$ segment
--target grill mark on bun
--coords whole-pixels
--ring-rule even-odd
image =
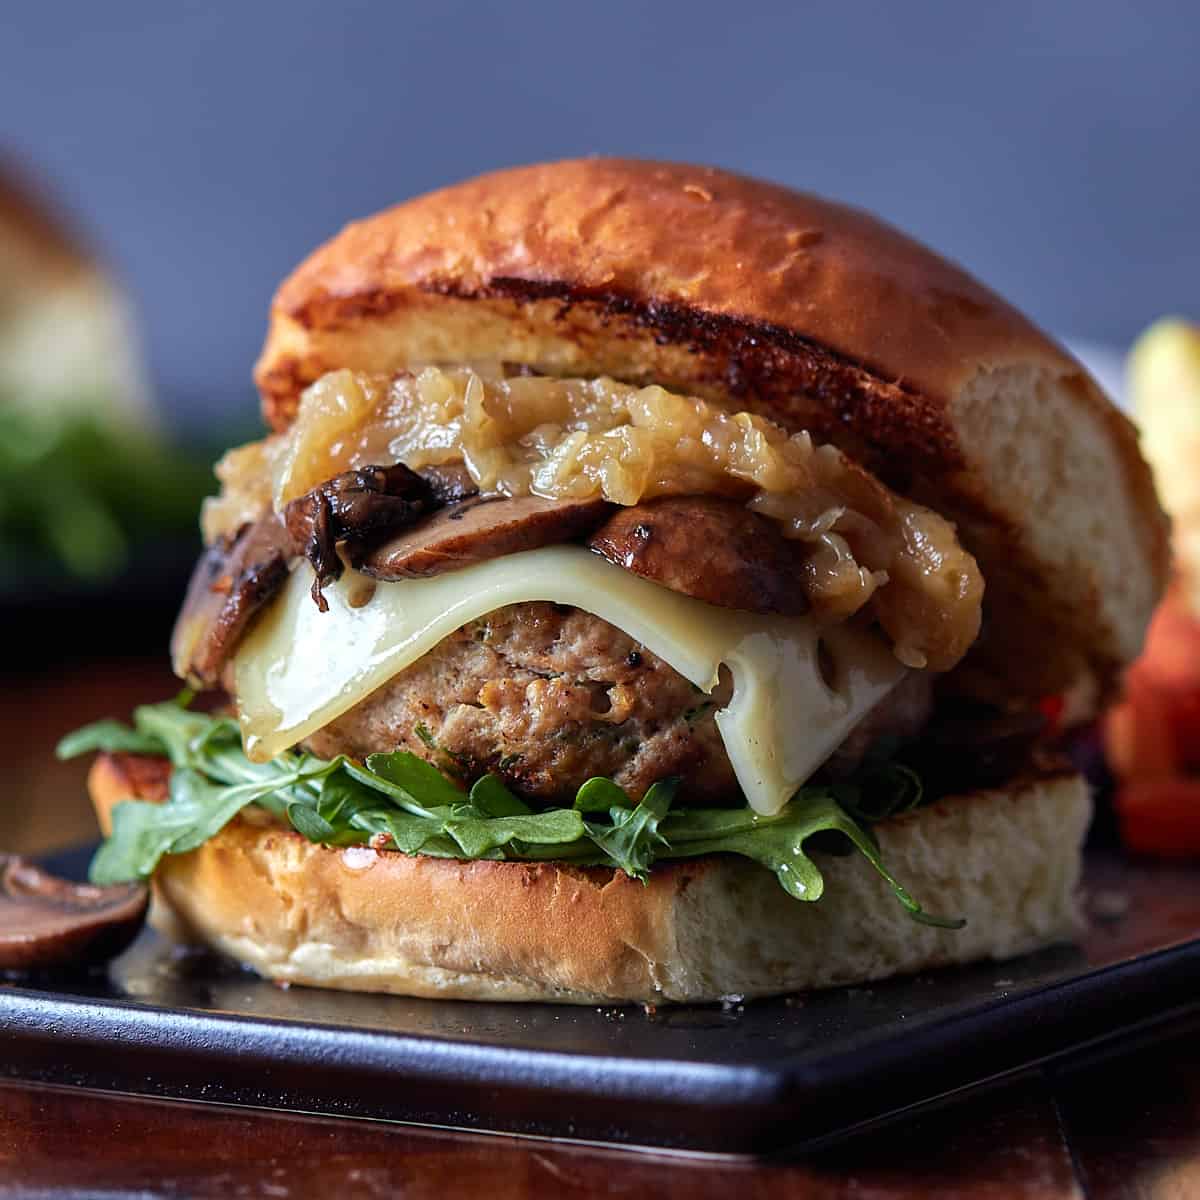
[[[821,436],[856,428],[868,451],[867,460],[886,480],[889,464],[894,474],[897,445],[919,459],[922,469],[936,473],[957,470],[965,461],[938,407],[902,379],[891,380],[874,369],[779,325],[724,315],[673,302],[572,285],[566,282],[495,276],[484,287],[468,292],[452,281],[428,281],[422,290],[466,300],[501,299],[523,304],[543,300],[560,301],[560,320],[578,306],[610,328],[621,323],[650,334],[657,345],[681,345],[694,355],[713,360],[713,380],[732,401],[767,401],[772,419],[793,411],[802,396],[819,402],[796,423]],[[911,476],[907,463],[902,474]]]
[[[449,300],[512,305],[516,316],[540,303],[555,302],[560,332],[571,337],[570,318],[578,316],[585,331],[596,325],[610,338],[648,333],[657,347],[683,347],[703,373],[709,388],[735,407],[743,404],[773,419],[837,441],[893,486],[907,486],[915,473],[935,475],[959,470],[965,460],[939,405],[903,379],[893,380],[812,340],[773,323],[723,315],[678,303],[556,281],[497,275],[475,288],[448,277],[421,280],[417,291]],[[329,333],[364,320],[383,318],[411,303],[411,294],[374,288],[339,296],[318,292],[290,311],[289,316],[309,332]],[[280,358],[258,374],[273,427],[285,429],[294,417],[300,392],[334,364],[314,357]],[[610,371],[618,380],[636,384],[655,383],[687,393],[695,381],[664,377],[647,379]]]

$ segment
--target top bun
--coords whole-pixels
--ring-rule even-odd
[[[863,212],[713,168],[626,160],[586,159],[503,170],[421,197],[349,226],[302,263],[275,295],[266,343],[256,369],[267,421],[286,429],[305,386],[333,368],[391,372],[415,363],[504,361],[546,373],[652,383],[760,414],[838,445],[895,488],[957,521],[961,539],[979,560],[987,585],[983,635],[955,676],[963,689],[993,699],[1049,694],[1089,675],[1104,683],[1137,653],[1167,569],[1167,529],[1132,427],[1080,365],[1004,302],[955,266]]]

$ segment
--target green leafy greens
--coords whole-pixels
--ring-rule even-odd
[[[104,417],[112,406],[99,394],[90,410],[81,403],[65,410],[46,405],[32,409],[0,394],[0,578],[26,579],[31,572],[62,573],[91,586],[109,582],[127,565],[137,545],[167,538],[195,537],[197,506],[213,485],[207,446],[185,452],[156,434]]]
[[[212,837],[249,804],[267,809],[311,842],[334,846],[370,843],[381,848],[455,859],[548,860],[615,867],[644,882],[654,861],[723,853],[741,854],[772,871],[788,894],[801,901],[819,900],[825,886],[821,871],[803,847],[813,835],[839,835],[876,869],[915,920],[952,929],[963,923],[928,915],[887,870],[870,830],[846,808],[889,815],[920,803],[920,780],[901,767],[888,782],[887,767],[876,763],[863,783],[803,787],[780,813],[765,817],[747,808],[697,809],[675,808],[676,780],[656,782],[637,804],[612,780],[593,778],[579,788],[573,807],[534,811],[492,774],[465,790],[425,760],[405,751],[369,756],[364,765],[342,757],[330,761],[291,751],[261,765],[246,759],[235,721],[189,711],[185,699],[136,709],[133,730],[109,720],[69,734],[59,746],[60,758],[96,750],[162,754],[174,765],[166,803],[126,800],[114,806],[112,833],[93,859],[90,878],[100,884],[148,878],[164,855],[192,850]]]

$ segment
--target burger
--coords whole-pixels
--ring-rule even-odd
[[[62,753],[101,750],[89,786],[108,836],[92,866],[97,882],[148,877],[174,926],[277,981],[423,996],[573,1002],[687,1002],[772,994],[1023,952],[1073,935],[1089,794],[1049,742],[1045,702],[1083,681],[1099,696],[1137,651],[1166,574],[1167,531],[1134,430],[1077,362],[964,272],[863,212],[708,167],[591,158],[501,171],[421,197],[348,227],[304,261],[276,293],[256,376],[270,433],[219,462],[220,493],[203,508],[205,544],[173,636],[174,669],[208,704],[188,696],[73,735]]]

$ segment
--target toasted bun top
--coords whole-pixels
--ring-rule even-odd
[[[271,426],[286,428],[305,386],[332,368],[392,371],[421,362],[507,361],[552,374],[609,375],[635,383],[653,383],[754,411],[836,443],[891,485],[956,520],[963,541],[979,560],[989,587],[984,634],[959,677],[967,689],[996,696],[1048,693],[1086,671],[1104,678],[1136,654],[1166,574],[1166,528],[1132,425],[1113,408],[1081,366],[1005,303],[956,267],[866,213],[708,167],[591,158],[501,171],[427,195],[350,226],[306,260],[278,291],[256,376]]]
[[[981,367],[1034,360],[1060,366],[1065,357],[1016,312],[959,269],[863,211],[710,167],[587,158],[497,172],[429,194],[350,226],[305,261],[280,289],[272,311],[277,324],[259,367],[270,419],[277,427],[289,419],[306,373],[281,381],[273,372],[278,324],[290,317],[308,329],[383,312],[415,290],[470,297],[493,293],[522,298],[548,296],[571,303],[603,300],[611,307],[644,306],[639,318],[668,340],[722,329],[715,316],[809,341],[909,393],[949,398]]]

